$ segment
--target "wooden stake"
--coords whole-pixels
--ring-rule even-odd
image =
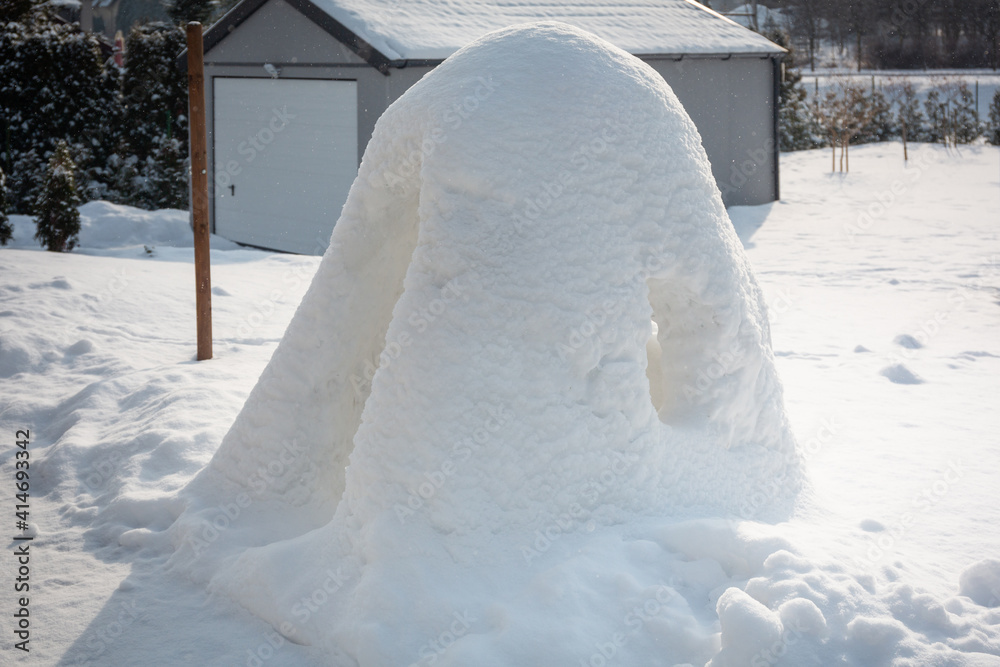
[[[211,283],[210,270],[207,159],[207,146],[202,26],[199,22],[189,22],[187,28],[189,110],[189,130],[191,170],[191,209],[194,238],[194,262],[196,285],[197,342],[197,357],[198,361],[212,359]]]

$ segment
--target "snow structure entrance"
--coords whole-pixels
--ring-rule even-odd
[[[746,515],[748,497],[755,517],[784,512],[800,484],[799,456],[785,417],[762,296],[726,214],[696,129],[663,78],[639,60],[593,36],[563,24],[542,23],[499,30],[461,50],[407,91],[380,119],[318,272],[278,348],[209,466],[183,492],[188,508],[173,526],[173,566],[237,600],[295,642],[321,647],[333,664],[411,664],[423,643],[467,610],[477,624],[463,630],[473,642],[455,641],[453,664],[487,664],[462,653],[478,641],[510,645],[505,664],[576,664],[568,655],[520,655],[516,628],[504,631],[503,601],[538,594],[532,579],[639,522],[667,517]],[[604,611],[599,595],[562,607],[552,636],[605,631],[595,624]],[[646,348],[655,320],[660,358],[650,370],[659,386],[651,395]],[[228,508],[225,530],[204,531],[221,508]],[[306,614],[300,604],[314,594],[324,599]]]
[[[216,77],[214,81],[214,183],[216,232],[234,241],[293,253],[320,254],[325,248],[357,171],[357,84],[353,81]]]

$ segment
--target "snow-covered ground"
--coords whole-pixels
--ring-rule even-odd
[[[713,664],[1000,664],[1000,629],[1000,563],[969,567],[1000,554],[1000,421],[996,399],[1000,385],[1000,150],[980,145],[949,153],[938,147],[916,146],[904,167],[898,143],[855,148],[849,175],[830,174],[827,150],[782,155],[782,202],[729,210],[768,301],[776,360],[793,429],[807,456],[808,486],[792,519],[775,525],[753,521],[767,494],[751,496],[734,519],[639,527],[619,560],[564,571],[612,578],[608,584],[540,576],[535,599],[525,598],[488,622],[523,633],[537,622],[537,646],[543,647],[559,619],[541,623],[534,605],[572,608],[574,595],[635,591],[637,611],[609,609],[608,635],[581,636],[576,664],[703,664],[716,654]],[[182,510],[177,494],[210,460],[280,339],[321,260],[237,248],[219,238],[212,252],[215,359],[194,362],[194,280],[184,212],[149,213],[102,203],[87,204],[82,249],[64,256],[35,250],[30,220],[15,216],[17,247],[0,251],[0,474],[8,509],[7,537],[15,537],[15,431],[30,429],[31,519],[37,534],[30,547],[30,655],[14,650],[14,542],[0,561],[3,664],[305,665],[329,662],[329,654],[291,643],[235,603],[163,568],[170,551],[166,530]],[[443,648],[481,622],[456,609],[453,623],[414,645],[414,663],[464,664]],[[664,587],[643,587],[616,571],[640,564],[664,577]],[[341,585],[335,570],[316,589]]]
[[[775,353],[786,390],[786,402],[800,443],[817,451],[808,459],[815,514],[804,513],[790,525],[811,535],[809,542],[819,549],[865,567],[874,574],[908,580],[942,596],[954,592],[961,570],[977,558],[1000,555],[1000,532],[989,512],[1000,492],[996,472],[1000,420],[994,403],[1000,378],[1000,153],[995,147],[975,146],[953,152],[922,144],[904,168],[899,142],[859,147],[849,175],[829,174],[829,150],[782,155],[782,201],[768,206],[733,208],[730,212],[770,301]]]

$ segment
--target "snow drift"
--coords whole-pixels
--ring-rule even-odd
[[[785,418],[762,297],[724,209],[696,129],[661,76],[632,56],[573,27],[547,22],[496,31],[458,52],[408,91],[380,119],[322,264],[280,344],[210,465],[182,492],[188,508],[173,526],[173,566],[231,596],[295,642],[325,646],[333,662],[368,664],[528,664],[563,664],[593,637],[612,636],[619,621],[604,618],[607,601],[637,597],[658,609],[656,620],[681,633],[694,615],[665,576],[676,529],[660,531],[661,564],[621,536],[646,521],[700,516],[777,518],[785,514],[801,482],[799,458]],[[528,647],[518,638],[542,626],[552,642]],[[506,613],[514,605],[539,615]],[[612,644],[621,655],[638,647]]]

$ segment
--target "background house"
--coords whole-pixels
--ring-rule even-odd
[[[561,20],[596,34],[646,61],[670,84],[699,129],[726,205],[754,205],[778,199],[777,93],[782,49],[759,35],[690,0],[634,0],[628,3],[592,0],[554,0],[537,4],[500,5],[473,0],[244,0],[205,33],[205,54],[212,223],[215,233],[248,245],[299,253],[320,254],[325,248],[377,119],[392,102],[450,54],[489,31],[509,25],[538,20]]]
[[[83,30],[101,33],[110,39],[114,37],[118,30],[126,34],[134,24],[152,21],[165,21],[169,19],[165,6],[160,0],[66,0],[72,7],[71,14],[66,17],[73,21],[78,21]]]

